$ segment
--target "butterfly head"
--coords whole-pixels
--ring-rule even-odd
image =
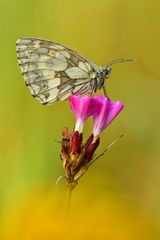
[[[111,66],[107,67],[103,70],[103,77],[106,81],[107,77],[108,79],[111,73],[112,69],[112,67]]]
[[[100,70],[97,77],[96,78],[97,82],[96,80],[96,90],[102,88],[104,85],[107,78],[109,78],[110,75],[112,70],[112,65],[116,64],[117,63],[129,61],[136,61],[133,59],[126,59],[122,58],[118,58],[112,61],[108,64],[107,65],[104,69],[100,69]]]

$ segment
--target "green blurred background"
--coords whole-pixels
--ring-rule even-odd
[[[159,65],[160,47],[160,2],[155,0],[151,1],[105,0],[44,0],[0,0],[0,24],[1,28],[0,47],[0,74],[1,82],[0,93],[1,111],[0,124],[1,128],[0,149],[0,219],[1,223],[0,232],[0,239],[4,240],[25,239],[30,240],[75,239],[144,240],[151,240],[160,239],[160,231],[159,227],[160,217],[160,116],[160,69]],[[63,180],[59,185],[58,191],[55,186],[55,182],[58,176],[64,174],[59,157],[60,145],[53,140],[61,140],[61,129],[66,126],[73,128],[75,120],[69,106],[68,102],[56,103],[49,107],[45,107],[31,97],[28,89],[26,88],[17,63],[15,48],[15,43],[18,38],[27,36],[43,38],[59,42],[81,53],[101,66],[105,66],[108,62],[118,57],[130,57],[138,59],[136,63],[126,63],[115,65],[107,85],[109,96],[114,100],[121,100],[125,105],[125,109],[107,130],[101,135],[101,145],[97,152],[103,151],[106,146],[119,135],[124,134],[124,138],[119,141],[111,150],[96,163],[80,181],[73,194],[72,199],[69,220],[65,221],[65,212],[67,189]],[[85,130],[86,138],[92,129],[92,122],[88,120]]]

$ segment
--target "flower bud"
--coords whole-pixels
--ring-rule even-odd
[[[96,150],[100,143],[100,138],[98,137],[94,139],[93,136],[94,135],[91,135],[88,140],[87,142],[88,144],[86,145],[85,154],[86,161],[89,162],[92,158]]]
[[[78,153],[79,154],[81,150],[82,138],[83,138],[82,133],[80,133],[77,131],[76,130],[73,134],[71,141],[71,152],[74,156],[75,155]]]

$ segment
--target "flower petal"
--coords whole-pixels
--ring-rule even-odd
[[[87,96],[80,97],[79,95],[72,95],[69,100],[70,100],[70,104],[71,108],[74,113],[76,117],[76,122],[75,131],[83,132],[83,127],[85,120],[94,114],[96,108],[94,103],[95,103],[94,99]]]
[[[98,104],[98,108],[94,115],[94,125],[93,134],[96,136],[98,136],[113,120],[119,113],[123,108],[125,106],[119,101],[113,102],[108,98],[101,96],[97,97]]]
[[[107,123],[106,122],[107,126],[108,126],[120,112],[124,107],[124,105],[119,101],[114,102],[116,103],[111,103],[111,105],[110,110],[108,114]]]

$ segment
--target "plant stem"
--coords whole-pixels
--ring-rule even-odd
[[[67,202],[66,213],[66,218],[67,220],[69,216],[69,212],[71,203],[71,199],[73,187],[70,186],[68,190]]]

